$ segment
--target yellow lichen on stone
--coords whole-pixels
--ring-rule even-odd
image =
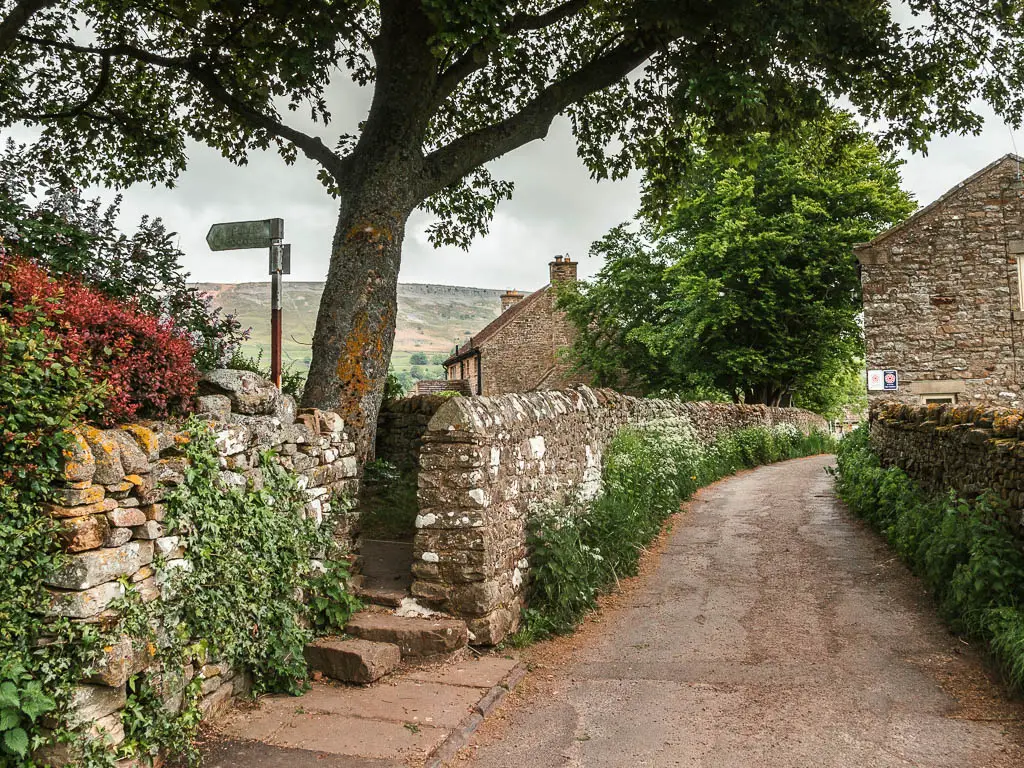
[[[152,430],[137,424],[130,424],[122,427],[123,431],[131,436],[139,446],[142,451],[149,457],[153,457],[159,451],[159,444],[157,436]]]
[[[1015,437],[1018,433],[1018,429],[1022,421],[1022,414],[1016,412],[1012,412],[998,416],[994,419],[993,426],[996,435],[1008,437]]]
[[[69,439],[63,451],[64,465],[64,479],[68,482],[90,481],[95,471],[95,461],[90,448],[81,430],[75,429],[66,433]]]

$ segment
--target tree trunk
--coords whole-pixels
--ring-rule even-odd
[[[348,184],[342,191],[342,200],[323,297],[321,301],[313,341],[311,367],[302,400],[304,406],[335,410],[344,418],[361,462],[373,458],[377,418],[383,397],[395,333],[397,306],[397,287],[405,225],[414,205],[402,191],[405,174],[391,170],[368,180]]]

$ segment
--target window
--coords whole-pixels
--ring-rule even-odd
[[[925,404],[956,404],[956,394],[932,394],[928,395],[922,396],[922,402]]]
[[[1024,310],[1024,254],[1017,254],[1017,266],[1018,288],[1018,309]]]

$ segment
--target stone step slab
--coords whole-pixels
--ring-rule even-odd
[[[374,605],[385,607],[397,608],[401,606],[403,599],[410,597],[409,591],[404,589],[379,587],[375,586],[360,586],[355,588],[356,595],[365,602]]]
[[[468,645],[468,630],[465,622],[454,619],[424,618],[406,618],[387,613],[376,613],[362,612],[355,615],[344,628],[346,633],[360,639],[396,644],[400,649],[403,657],[427,657],[451,653]]]
[[[393,671],[401,661],[401,652],[399,646],[391,643],[352,638],[344,639],[327,637],[319,639],[305,646],[304,656],[311,669],[322,672],[326,676],[339,681],[361,684],[372,683]]]

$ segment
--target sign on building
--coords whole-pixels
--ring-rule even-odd
[[[898,374],[896,370],[869,370],[867,374],[868,391],[894,391],[898,390]]]

